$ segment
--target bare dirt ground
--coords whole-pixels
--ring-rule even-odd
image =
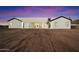
[[[77,52],[78,51],[79,53],[79,29],[65,30],[59,30],[45,29],[0,29],[0,51],[4,51],[7,52],[5,51],[14,52]]]

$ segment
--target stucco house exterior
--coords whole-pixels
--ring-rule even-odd
[[[8,19],[9,28],[20,28],[33,29],[71,29],[71,21],[73,21],[69,18],[63,16],[59,16],[59,17],[53,19],[51,18],[32,18],[34,17],[30,18],[13,18],[9,20]]]
[[[16,18],[13,18],[9,20],[8,21],[9,28],[23,28],[22,23],[22,21]]]
[[[49,21],[50,29],[71,29],[71,23],[72,19],[62,16],[60,16],[58,17],[53,19],[49,18],[48,21]]]
[[[30,28],[35,29],[39,29],[37,28],[41,29],[42,28],[47,29],[48,27],[48,26],[47,22],[48,18],[35,18],[31,17],[33,18],[13,18],[9,20],[8,19],[9,28],[23,28],[32,29]]]

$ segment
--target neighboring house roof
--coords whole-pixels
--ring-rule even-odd
[[[40,17],[35,17],[37,18],[33,17],[29,17],[31,18],[18,18],[20,19],[24,22],[47,22],[48,18]]]
[[[72,19],[62,16],[60,16],[56,18],[51,20],[51,18],[48,18],[48,21],[53,21],[60,18],[64,18],[69,20],[72,21]]]
[[[10,21],[15,19],[22,22],[22,20],[15,18],[13,18],[7,21]]]
[[[7,21],[15,20],[14,19],[24,22],[47,22],[48,18],[46,17],[29,17],[25,18],[13,18]]]

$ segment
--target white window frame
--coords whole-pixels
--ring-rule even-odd
[[[68,27],[69,27],[69,22],[65,22],[65,26]]]
[[[54,22],[55,27],[57,27],[57,23],[59,22]]]

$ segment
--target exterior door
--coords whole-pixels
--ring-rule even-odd
[[[36,24],[36,28],[40,28],[40,25],[38,24]]]

